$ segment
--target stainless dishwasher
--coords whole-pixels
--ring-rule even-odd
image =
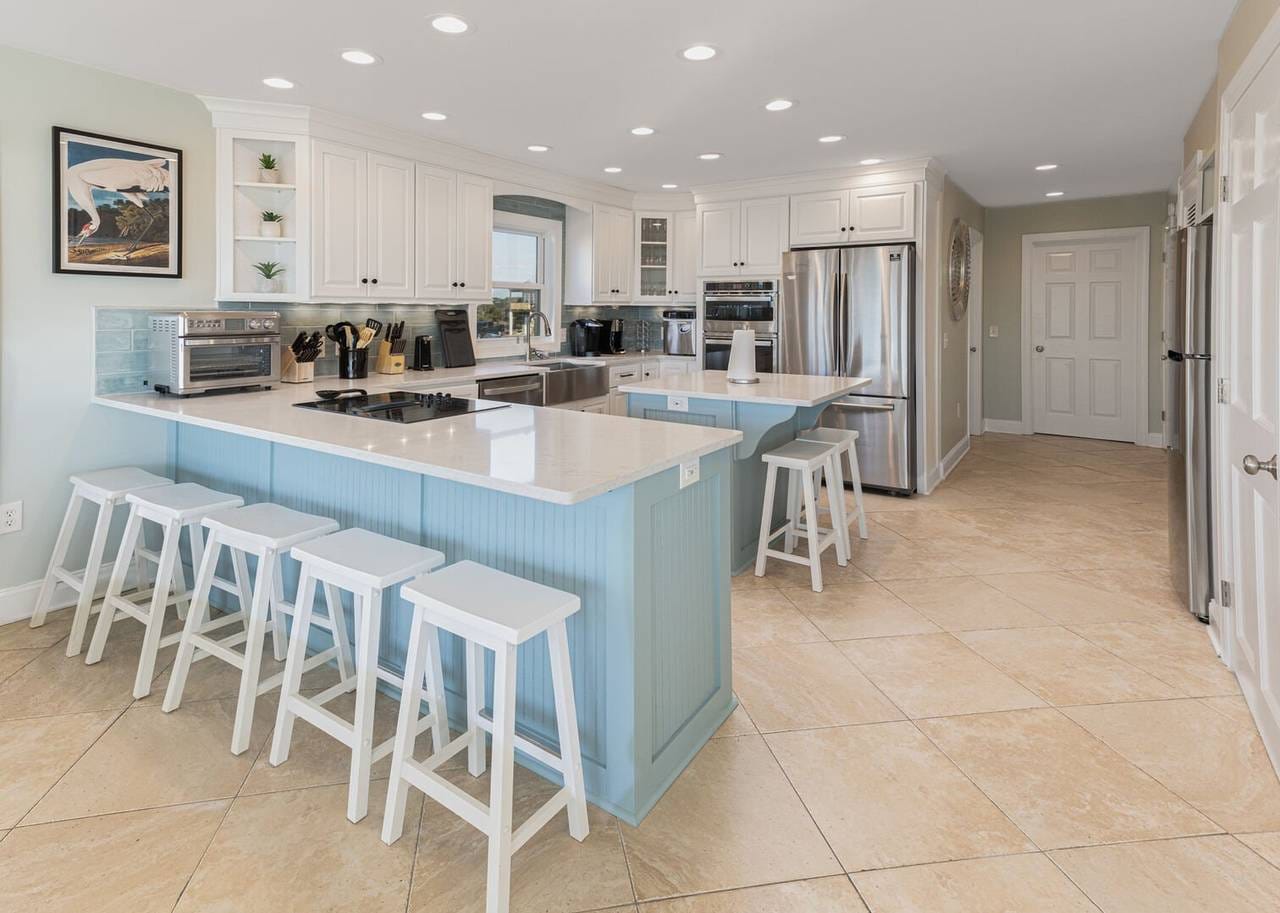
[[[527,374],[479,381],[478,387],[478,398],[497,401],[542,406],[544,401],[543,388],[543,377],[539,374]]]

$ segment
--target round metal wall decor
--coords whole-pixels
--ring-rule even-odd
[[[967,313],[972,275],[970,232],[967,224],[958,218],[953,222],[949,247],[948,263],[949,295],[952,320],[961,321]]]

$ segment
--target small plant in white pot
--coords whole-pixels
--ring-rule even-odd
[[[253,264],[253,269],[260,275],[259,290],[266,293],[278,293],[283,291],[283,276],[285,269],[280,263],[273,261],[261,261]]]
[[[262,211],[260,218],[260,236],[276,238],[282,237],[283,215],[272,211]]]
[[[259,179],[261,183],[266,183],[275,184],[280,183],[280,174],[277,159],[272,155],[268,153],[262,153],[259,158],[258,162],[259,168]]]

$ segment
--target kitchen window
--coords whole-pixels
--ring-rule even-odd
[[[475,333],[478,349],[489,355],[522,352],[527,324],[533,312],[539,310],[546,315],[553,329],[553,335],[535,335],[535,345],[554,348],[557,339],[559,286],[558,271],[562,224],[557,221],[495,210],[493,235],[492,300],[477,306]]]

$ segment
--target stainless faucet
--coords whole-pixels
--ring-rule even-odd
[[[526,325],[526,344],[527,348],[526,361],[542,360],[548,357],[548,353],[534,349],[533,344],[534,329],[540,319],[547,336],[554,336],[554,332],[548,317],[540,309],[533,309],[530,313]]]

